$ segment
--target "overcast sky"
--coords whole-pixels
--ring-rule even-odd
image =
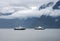
[[[34,5],[32,6],[39,5],[45,3],[47,3],[51,1],[57,1],[55,0],[0,0],[0,6],[6,6],[10,5],[21,6],[25,6],[29,5],[27,6]]]
[[[55,17],[55,16],[60,16],[60,14],[59,14],[60,12],[59,11],[56,12],[56,11],[53,11],[51,6],[47,8],[43,9],[39,11],[38,9],[39,9],[40,6],[44,4],[48,4],[50,2],[56,3],[58,0],[0,0],[0,12],[2,12],[3,14],[10,13],[10,12],[14,14],[8,16],[0,16],[0,18],[10,19],[10,18],[27,18],[27,17],[39,17],[43,15],[49,15]],[[17,7],[18,8],[17,10],[19,10],[15,12],[16,8],[14,9],[14,7]],[[21,10],[21,7],[22,7],[22,9],[24,9],[24,10]],[[26,7],[28,7],[27,10]],[[53,5],[53,4],[52,5]],[[30,9],[29,9],[30,8]],[[14,13],[13,13],[14,12]]]

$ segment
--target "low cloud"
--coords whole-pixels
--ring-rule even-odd
[[[13,14],[6,16],[0,16],[0,18],[9,19],[20,18],[21,19],[22,18],[26,18],[24,19],[28,18],[37,17],[41,17],[42,15],[54,17],[60,16],[60,11],[59,13],[60,10],[54,10],[50,7],[48,7],[44,9],[38,10],[38,7],[30,7],[29,9],[19,10],[18,11],[13,13]]]

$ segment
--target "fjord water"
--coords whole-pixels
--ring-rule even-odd
[[[20,30],[8,29],[0,29],[0,41],[60,41],[60,29],[51,29],[39,30],[28,29],[24,30]]]

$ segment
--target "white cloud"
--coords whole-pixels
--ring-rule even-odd
[[[15,10],[11,7],[7,6],[9,7],[4,7],[0,9],[0,13],[6,14],[7,13],[13,13]]]
[[[43,15],[55,17],[60,16],[60,10],[54,10],[50,7],[48,7],[39,11],[39,9],[38,11],[36,7],[33,7],[33,10],[31,6],[30,8],[31,9],[20,10],[16,12],[11,15],[5,16],[0,16],[0,18],[9,19],[18,18],[22,19],[20,18],[25,18],[25,19],[29,17],[29,18],[34,17],[41,17]]]
[[[3,7],[9,5],[21,6],[30,6],[35,5],[33,6],[37,5],[35,6],[47,3],[53,1],[57,1],[55,0],[0,0],[0,8],[2,6]]]
[[[26,7],[19,6],[21,7],[17,6],[4,6],[6,7],[1,7],[0,9],[0,13],[6,14],[7,13],[13,13],[19,10],[29,9]]]
[[[28,17],[31,18],[31,17],[41,17],[42,15],[46,15],[47,16],[57,17],[57,16],[60,16],[60,10],[53,10],[52,7],[47,7],[48,8],[42,9],[40,11],[38,10],[38,6],[35,6],[32,4],[33,3],[33,1],[36,2],[34,4],[36,3],[36,4],[41,1],[41,2],[44,2],[44,1],[39,0],[37,1],[35,0],[35,1],[33,0],[33,1],[22,1],[22,0],[15,0],[15,3],[14,0],[11,0],[12,3],[12,5],[13,3],[15,4],[16,2],[18,5],[20,2],[24,4],[24,3],[27,4],[27,3],[24,2],[30,2],[30,3],[28,3],[28,4],[32,4],[33,6],[28,6],[28,8],[25,7],[25,6],[23,7],[21,6],[20,7],[18,6],[18,7],[16,6],[16,7],[9,7],[10,5],[8,7],[3,7],[3,9],[2,10],[0,10],[0,12],[2,12],[5,13],[8,12],[9,13],[9,12],[14,12],[13,14],[7,16],[0,16],[0,18],[4,18],[4,19],[13,19],[13,18],[20,18],[21,19],[21,18],[28,18]],[[16,12],[14,12],[17,9],[17,11]],[[23,8],[21,9],[21,8]],[[47,2],[47,1],[46,1]],[[21,5],[21,4],[20,4]],[[40,5],[41,5],[41,4]],[[17,7],[17,8],[16,7]]]

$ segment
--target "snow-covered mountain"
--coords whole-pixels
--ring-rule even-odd
[[[49,2],[49,3],[41,5],[39,8],[39,10],[44,9],[48,7],[53,5],[55,3],[53,2]]]
[[[54,4],[53,9],[57,9],[60,10],[60,0],[58,1],[57,1],[55,5]]]

